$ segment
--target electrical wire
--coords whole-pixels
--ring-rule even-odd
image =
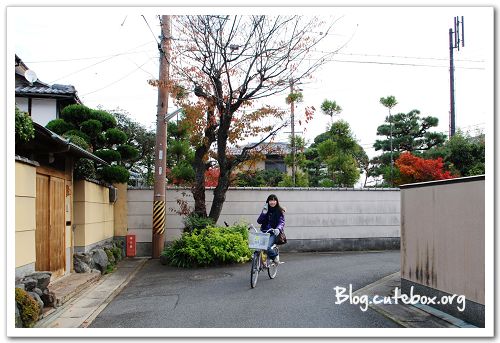
[[[141,65],[136,68],[119,79],[114,81],[111,83],[103,87],[93,91],[83,94],[82,97],[87,95],[95,93],[111,86],[115,84],[129,76],[139,69],[147,63],[148,63],[150,59],[147,60]]]
[[[89,57],[87,57],[68,59],[44,60],[36,61],[25,61],[25,63],[33,64],[42,63],[53,63],[68,62],[79,61],[96,59],[117,56],[126,55],[130,55],[145,52],[149,52],[152,50],[141,50],[137,51],[133,51],[128,53],[123,53],[108,55]],[[148,42],[143,44],[143,45],[150,44],[150,42]]]
[[[50,82],[49,83],[49,84],[53,84],[55,82],[65,78],[69,76],[73,75],[82,71],[90,68],[94,66],[105,62],[113,58],[123,55],[124,53],[118,53],[98,62],[97,62],[73,72],[54,80]],[[138,48],[143,46],[147,44],[149,44],[149,42],[147,43],[145,43],[133,48],[126,51],[125,52],[125,53]]]

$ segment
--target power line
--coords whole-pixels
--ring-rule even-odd
[[[73,75],[82,71],[90,68],[96,65],[100,64],[118,56],[122,55],[125,53],[143,46],[143,45],[148,44],[150,43],[148,42],[149,43],[145,43],[133,48],[128,50],[123,53],[119,53],[111,56],[105,59],[80,69],[76,71],[49,82],[49,84],[53,84],[55,82],[65,78],[69,76]]]
[[[129,76],[139,69],[149,61],[151,59],[147,58],[149,59],[141,65],[136,68],[119,79],[103,87],[93,91],[84,94],[81,96],[85,96],[90,94],[95,93],[111,86],[115,84]]]
[[[79,61],[96,59],[101,58],[114,57],[124,55],[128,55],[140,53],[144,52],[148,52],[151,50],[141,50],[137,51],[127,52],[116,54],[99,56],[89,57],[76,58],[66,59],[44,60],[36,61],[26,61],[25,63],[33,64],[42,63],[54,63]],[[140,46],[142,46],[150,43],[148,42]]]
[[[333,59],[323,59],[324,61],[333,62],[353,63],[368,64],[392,65],[399,66],[407,66],[422,67],[445,68],[449,68],[449,66],[445,66],[425,64],[407,63],[388,62],[366,61],[343,60]],[[466,69],[483,70],[486,68],[474,67],[461,67],[455,66],[455,68]],[[316,61],[323,60],[320,58],[316,59],[308,58],[303,59],[306,60]]]
[[[155,41],[158,45],[158,47],[160,47],[160,43],[157,38],[157,37],[152,30],[147,20],[144,15],[141,15],[143,18],[145,22],[153,36],[155,40]],[[159,16],[158,17],[159,19]]]
[[[378,57],[399,58],[406,59],[411,59],[434,60],[438,60],[447,61],[449,60],[445,58],[427,57],[406,56],[398,55],[392,55],[372,54],[350,53],[338,53],[329,51],[313,50],[309,50],[312,52],[330,54],[334,53],[339,55],[352,56],[376,57]],[[460,60],[458,59],[454,61],[470,62],[479,63],[483,63],[486,61],[484,60],[470,60],[464,59]]]

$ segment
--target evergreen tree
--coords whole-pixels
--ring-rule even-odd
[[[446,139],[446,135],[438,132],[432,132],[428,130],[438,125],[438,118],[430,116],[421,118],[419,110],[413,110],[407,113],[399,113],[395,115],[386,117],[385,123],[377,128],[377,135],[381,136],[385,136],[385,139],[377,140],[374,144],[375,151],[382,150],[382,154],[372,159],[371,162],[374,167],[370,175],[375,177],[382,175],[389,186],[390,185],[391,165],[391,146],[392,146],[393,160],[396,160],[402,152],[409,152],[415,155],[421,155],[423,152],[436,147],[442,146]],[[398,177],[398,171],[394,167],[394,180]],[[392,145],[391,143],[391,117],[392,119]]]

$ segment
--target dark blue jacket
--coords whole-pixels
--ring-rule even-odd
[[[269,211],[266,213],[261,212],[260,216],[258,218],[256,223],[261,224],[261,231],[264,232],[270,229],[270,215]],[[285,224],[285,218],[283,213],[280,214],[280,215],[278,224],[276,228],[283,232]]]

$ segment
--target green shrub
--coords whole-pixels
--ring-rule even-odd
[[[185,226],[184,231],[185,232],[191,232],[196,231],[198,232],[208,227],[208,226],[212,226],[216,225],[212,218],[208,217],[202,217],[195,213],[191,213],[185,217],[183,221]]]
[[[130,176],[130,175],[129,171],[125,168],[121,166],[114,165],[112,166],[104,166],[100,172],[102,180],[103,180],[109,183],[127,183]]]
[[[62,135],[66,132],[75,128],[74,127],[71,123],[69,123],[62,119],[55,119],[47,123],[46,128],[58,134],[58,135]]]
[[[95,137],[98,135],[102,132],[102,125],[100,121],[93,119],[89,119],[89,120],[82,122],[80,128],[81,131],[91,137]]]
[[[112,252],[116,261],[118,261],[122,260],[123,256],[122,255],[122,249],[119,247],[114,247],[112,250]]]
[[[94,156],[95,155],[109,163],[116,161],[118,161],[122,158],[119,152],[115,150],[109,149],[102,149],[94,152]]]
[[[180,239],[174,241],[172,245],[165,248],[161,255],[164,256],[169,264],[178,267],[194,267],[247,262],[251,256],[251,252],[248,246],[248,234],[246,224],[241,224],[230,227],[208,227],[198,232],[187,233],[183,233]]]
[[[173,177],[180,180],[189,181],[194,180],[195,176],[195,172],[192,165],[188,162],[184,160],[185,161],[181,161],[172,168],[171,172]]]
[[[90,114],[92,110],[84,105],[76,104],[72,104],[67,106],[62,110],[60,114],[60,118],[65,120],[65,121],[73,124],[76,126],[78,126],[83,122],[90,119]]]
[[[319,187],[323,187],[327,188],[331,187],[335,187],[335,184],[333,180],[329,179],[323,179],[319,181]]]
[[[74,135],[70,135],[64,134],[63,137],[66,138],[72,143],[84,149],[85,150],[89,150],[89,144],[82,138],[78,136]]]
[[[121,144],[125,143],[127,139],[127,135],[122,131],[116,128],[111,128],[106,131],[106,138],[108,143],[111,144]]]
[[[29,328],[33,327],[38,320],[40,311],[40,306],[35,299],[29,295],[26,291],[20,288],[15,288],[15,300],[17,304],[19,309],[22,322],[24,327],[28,327]]]
[[[76,136],[80,137],[84,140],[89,144],[90,144],[90,137],[81,131],[79,130],[74,129],[66,132],[65,133],[66,136]]]
[[[135,148],[132,146],[125,144],[117,146],[117,149],[121,156],[121,159],[124,160],[129,160],[134,159],[139,155],[139,151]]]
[[[105,252],[108,258],[109,265],[110,264],[116,264],[116,260],[114,256],[113,251],[110,249],[104,249]]]
[[[26,113],[21,111],[15,106],[15,139],[16,143],[21,142],[27,142],[34,138],[34,129],[33,122],[30,116]]]
[[[96,171],[94,165],[94,164],[91,160],[82,158],[76,161],[73,175],[75,180],[81,180],[87,178],[95,179],[96,177]]]
[[[107,112],[103,110],[91,110],[89,117],[89,119],[91,119],[98,120],[102,125],[102,130],[108,130],[108,129],[116,127],[117,123],[117,122],[114,116]]]
[[[109,274],[115,271],[116,269],[116,265],[111,263],[107,265],[106,269],[103,274]]]

